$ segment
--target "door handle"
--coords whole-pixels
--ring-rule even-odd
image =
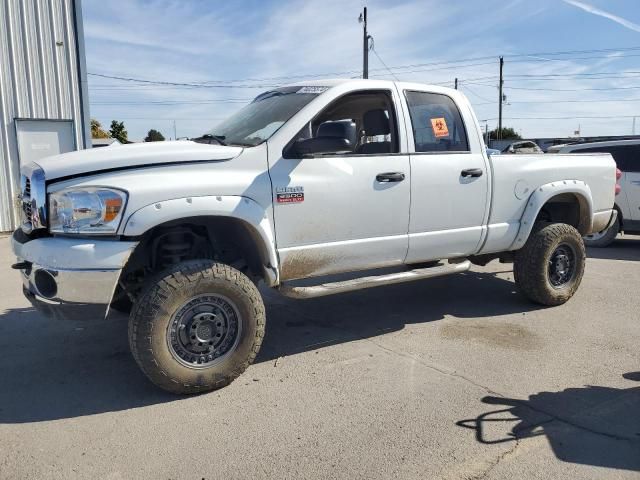
[[[483,170],[479,168],[469,168],[471,169],[466,169],[461,171],[461,176],[464,177],[481,177],[483,174]]]
[[[388,172],[386,173],[381,173],[376,176],[376,180],[381,183],[400,182],[405,179],[405,174],[401,172]]]

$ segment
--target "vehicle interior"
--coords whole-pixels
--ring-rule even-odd
[[[288,157],[299,158],[307,154],[325,154],[364,155],[387,154],[398,152],[398,144],[396,122],[392,101],[387,92],[356,92],[345,96],[335,101],[303,128],[290,143],[285,152]]]

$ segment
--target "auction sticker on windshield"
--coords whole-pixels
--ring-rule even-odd
[[[297,90],[296,93],[301,94],[319,94],[324,92],[330,87],[324,86],[304,86]]]

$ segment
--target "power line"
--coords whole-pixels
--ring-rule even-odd
[[[398,77],[392,72],[379,55],[375,48],[373,44],[371,46],[371,50],[380,62],[389,72],[395,79],[395,80],[399,81]]]
[[[119,80],[123,81],[134,82],[157,85],[184,86],[188,86],[196,88],[273,88],[279,85],[216,85],[197,83],[175,82],[148,80],[136,78],[111,75],[93,73],[89,72],[88,75],[104,78]]]
[[[617,87],[595,88],[566,89],[540,88],[514,87],[504,87],[507,89],[513,90],[536,91],[543,91],[566,92],[594,91],[626,90],[640,89],[640,86],[633,86],[629,87]]]
[[[616,77],[625,78],[626,75],[634,75],[640,74],[640,71],[625,71],[621,72],[592,72],[578,73],[556,74],[513,74],[509,76],[509,78],[530,77],[542,77],[546,78],[551,77],[562,77],[585,76],[613,75]]]
[[[623,115],[601,116],[581,116],[571,115],[573,116],[559,117],[503,117],[504,120],[561,120],[584,119],[608,119],[631,118],[638,117],[638,115]],[[489,118],[485,120],[492,121],[497,120],[497,118]]]
[[[348,75],[360,72],[355,70],[338,72],[282,76],[276,77],[254,78],[227,80],[210,80],[202,82],[176,82],[156,81],[132,78],[122,75],[109,75],[90,72],[89,75],[97,77],[108,78],[117,80],[151,84],[177,86],[187,86],[197,88],[272,88],[279,85],[250,85],[244,84],[230,85],[241,82],[301,79],[319,77]],[[603,49],[578,50],[559,52],[540,52],[503,55],[513,63],[527,62],[532,60],[516,60],[517,58],[537,56],[562,56],[578,54],[599,53],[631,52],[640,50],[640,46],[636,47],[627,47]],[[497,55],[476,57],[457,60],[414,64],[395,66],[369,70],[378,71],[406,70],[412,68],[431,67],[443,65],[452,65],[447,68],[461,68],[484,64],[460,65],[454,65],[485,60],[495,60]],[[604,58],[601,56],[573,57],[552,60],[575,60],[599,58]],[[629,55],[619,55],[614,57],[608,56],[608,58],[616,59],[639,56],[640,54],[633,54]],[[417,73],[424,70],[397,72],[398,73]],[[542,58],[535,61],[549,61],[551,60]]]
[[[469,92],[470,93],[474,96],[484,101],[492,104],[496,102],[489,99],[478,94],[465,84],[461,81],[459,81],[459,85],[464,88],[464,90]]]
[[[158,106],[167,105],[192,104],[198,104],[196,105],[205,104],[228,103],[246,103],[252,100],[250,99],[245,100],[241,99],[220,99],[216,100],[188,100],[184,101],[180,100],[147,101],[136,102],[132,101],[126,101],[102,102],[98,101],[89,103],[92,105],[160,105]]]
[[[640,98],[635,98],[633,99],[605,99],[575,100],[560,100],[538,101],[510,101],[509,104],[545,104],[568,103],[599,103],[622,102],[640,102]]]

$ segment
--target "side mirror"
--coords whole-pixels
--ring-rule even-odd
[[[296,141],[293,145],[293,153],[295,153],[298,158],[305,156],[316,154],[327,154],[336,153],[351,152],[351,142],[345,138],[333,137],[318,137],[316,138],[310,138]]]

